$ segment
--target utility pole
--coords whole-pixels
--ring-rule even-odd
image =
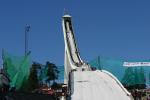
[[[30,28],[30,25],[27,24],[25,27],[25,57],[28,53],[28,34],[30,30],[31,26]]]

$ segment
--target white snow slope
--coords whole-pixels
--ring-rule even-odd
[[[96,70],[98,71],[77,71],[73,72],[71,78],[72,76],[71,85],[72,91],[71,100],[132,100],[132,98],[131,94],[126,91],[122,85],[115,79],[113,77],[109,72],[105,71],[100,71]]]

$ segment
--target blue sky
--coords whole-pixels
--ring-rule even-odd
[[[109,57],[129,59],[150,59],[150,0],[88,0],[0,0],[0,50],[5,49],[10,53],[17,56],[22,56],[24,53],[24,28],[26,24],[31,24],[31,30],[29,34],[29,49],[31,53],[32,60],[43,63],[48,60],[53,62],[59,65],[63,65],[64,59],[64,44],[62,28],[61,24],[64,11],[64,7],[73,18],[73,23],[75,34],[82,58],[87,61],[93,60],[96,56],[101,55]],[[2,64],[2,60],[0,58],[0,64]]]

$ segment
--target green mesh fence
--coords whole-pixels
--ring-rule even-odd
[[[27,81],[29,74],[30,66],[30,62],[29,55],[31,54],[27,54],[27,55],[23,57],[19,57],[13,56],[8,53],[5,51],[4,50],[3,54],[4,69],[5,69],[9,77],[10,81],[10,87],[15,87],[17,91],[18,90],[19,90],[23,84],[23,83]]]
[[[149,66],[145,66],[131,67],[124,67],[123,64],[125,61],[130,62],[150,62],[150,60],[130,60],[116,59],[104,57],[98,57],[95,59],[88,63],[92,66],[96,68],[102,70],[100,69],[106,70],[110,72],[118,78],[122,83],[122,84],[130,86],[140,84],[144,84],[148,86],[150,85],[150,68]]]
[[[125,71],[124,77],[123,77],[121,81],[122,83],[127,85],[128,86],[139,84],[146,84],[145,73],[144,72],[144,68],[142,67],[136,68],[138,67],[133,67],[135,68],[127,68]]]

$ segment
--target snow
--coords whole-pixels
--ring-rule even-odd
[[[120,81],[118,81],[112,76],[105,72],[100,71],[96,70],[98,71],[79,71],[73,72],[72,77],[71,85],[72,87],[72,91],[71,100],[132,100],[130,93],[129,93],[122,87],[120,83],[117,83]]]

